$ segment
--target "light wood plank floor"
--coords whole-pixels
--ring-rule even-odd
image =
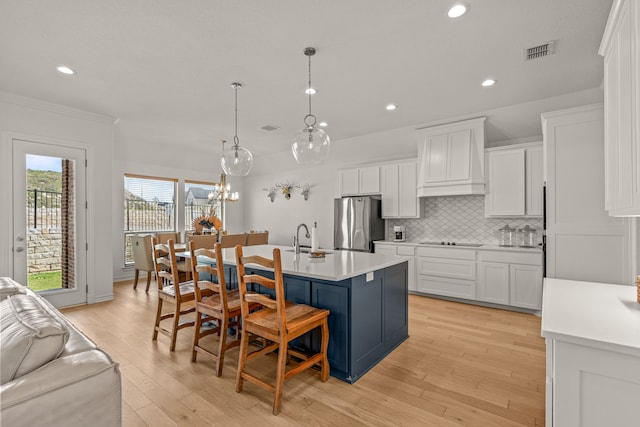
[[[169,352],[169,338],[161,335],[155,343],[151,339],[157,301],[154,284],[147,295],[143,286],[135,292],[130,284],[116,284],[114,301],[62,310],[67,317],[119,363],[122,374],[123,426],[261,426],[265,425],[352,426],[544,426],[545,361],[544,342],[540,335],[540,318],[530,315],[409,295],[409,339],[352,386],[332,377],[325,383],[320,382],[318,370],[303,373],[285,382],[282,411],[277,417],[271,414],[272,394],[246,382],[243,393],[235,393],[235,377],[238,349],[233,349],[227,354],[222,378],[214,377],[214,362],[199,354],[197,363],[190,363],[192,328],[180,330],[175,353]],[[272,371],[276,359],[253,363],[262,372]],[[216,337],[206,337],[214,344]]]

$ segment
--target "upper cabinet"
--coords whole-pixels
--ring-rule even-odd
[[[418,197],[432,196],[484,194],[484,142],[485,138],[484,123],[486,117],[473,119],[449,124],[430,127],[417,130],[419,161],[419,168],[417,192]]]
[[[542,142],[487,149],[485,154],[487,182],[485,200],[485,217],[538,217],[543,215],[543,149]]]
[[[416,195],[417,175],[417,165],[416,161],[384,164],[380,167],[381,172],[382,218],[416,218],[420,217],[420,202]]]
[[[605,206],[610,216],[640,216],[640,0],[615,0],[605,30],[599,52],[604,58],[605,126]]]
[[[380,167],[376,165],[342,170],[340,172],[340,195],[356,195],[377,194],[381,194],[380,177]]]

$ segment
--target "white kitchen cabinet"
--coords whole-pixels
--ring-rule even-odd
[[[396,163],[384,164],[380,166],[381,176],[382,214],[383,218],[420,218],[420,201],[417,196],[416,192],[417,180],[417,163],[414,161]]]
[[[542,332],[546,345],[546,427],[625,427],[638,425],[638,403],[640,399],[640,312],[637,308],[635,287],[628,286],[554,279],[545,279],[542,315]]]
[[[417,291],[430,294],[469,299],[476,299],[476,251],[465,249],[457,249],[430,247],[417,247]]]
[[[537,217],[543,215],[543,157],[542,142],[487,149],[485,156],[487,176],[487,183],[485,199],[485,217]]]
[[[479,273],[480,279],[477,286],[477,299],[481,301],[491,302],[495,303],[509,305],[509,264],[492,262],[481,262],[479,265]]]
[[[474,194],[484,194],[484,141],[485,137],[484,126],[485,117],[426,128],[417,130],[419,159],[418,196],[436,196]]]
[[[403,256],[408,258],[408,290],[412,292],[416,290],[416,272],[415,247],[408,245],[402,245],[391,243],[375,242],[375,253],[381,253],[389,255],[394,255]]]
[[[373,166],[369,166],[357,168],[345,169],[340,171],[340,195],[356,195],[379,194],[381,193],[380,181],[380,168],[377,164]]]
[[[633,256],[632,224],[628,218],[616,218],[608,215],[604,207],[605,193],[603,151],[604,147],[604,110],[602,104],[598,104],[541,114],[544,140],[547,206],[546,231],[546,277],[620,284],[634,283],[637,258]]]
[[[542,299],[542,252],[535,250],[530,253],[502,251],[478,251],[479,276],[477,286],[477,300],[537,310],[541,309]]]
[[[615,0],[612,8],[599,51],[604,58],[605,126],[605,206],[611,216],[640,216],[640,0]]]

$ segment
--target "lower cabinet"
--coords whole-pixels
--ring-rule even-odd
[[[476,250],[429,247],[419,247],[417,253],[417,288],[418,292],[468,299],[476,299]]]
[[[407,279],[409,291],[417,291],[416,282],[416,265],[415,254],[416,250],[415,246],[390,243],[385,243],[375,242],[375,253],[381,253],[391,255],[397,255],[407,257],[409,258],[408,263],[408,275]]]
[[[542,299],[542,254],[538,252],[534,253],[529,253],[498,251],[479,251],[479,279],[477,285],[477,299],[481,301],[496,303],[537,310],[541,309]]]

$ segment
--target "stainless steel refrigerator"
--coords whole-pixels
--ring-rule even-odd
[[[377,240],[381,240],[385,239],[384,221],[381,217],[381,200],[370,196],[355,196],[353,197],[346,197],[334,200],[334,248],[339,249],[369,252],[374,252],[374,247],[373,242]]]

